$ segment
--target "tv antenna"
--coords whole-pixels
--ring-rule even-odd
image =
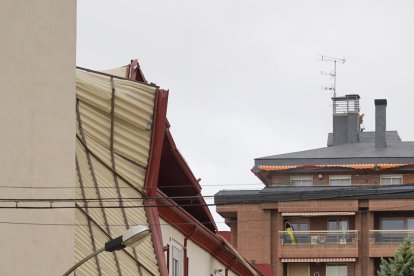
[[[321,75],[326,76],[331,76],[329,77],[333,78],[333,85],[329,86],[322,87],[322,89],[330,91],[333,91],[333,97],[336,97],[336,68],[337,62],[342,63],[342,64],[346,62],[346,59],[344,58],[340,58],[325,56],[321,55],[321,60],[319,61],[328,62],[332,62],[334,66],[334,67],[333,71],[329,72],[327,72],[321,71]]]

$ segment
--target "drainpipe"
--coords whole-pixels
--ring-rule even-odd
[[[189,239],[196,233],[197,229],[196,225],[191,232],[184,238],[184,276],[188,276],[188,266],[189,264],[187,254],[187,243],[188,239]]]
[[[225,271],[225,276],[228,276],[228,272],[231,267],[236,263],[236,258],[234,258],[232,262],[231,261],[230,265],[226,266]]]
[[[167,270],[169,271],[169,267],[170,253],[170,247],[168,243],[167,245],[163,247],[163,251],[166,252],[167,252],[166,262],[167,266]]]

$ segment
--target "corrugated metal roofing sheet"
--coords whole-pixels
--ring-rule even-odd
[[[76,213],[76,239],[75,255],[77,260],[91,253],[95,244],[96,249],[103,246],[106,241],[122,234],[130,226],[141,224],[148,224],[142,198],[150,145],[152,120],[156,88],[135,82],[84,71],[78,69],[76,93],[77,99],[77,141],[76,150],[77,172],[77,199],[100,199],[99,201],[80,204],[79,209]],[[76,275],[160,275],[151,237],[147,237],[143,242],[138,245],[139,255],[131,249],[114,253],[103,252],[97,259],[77,268]]]

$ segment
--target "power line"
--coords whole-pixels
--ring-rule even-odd
[[[89,227],[90,225],[88,224],[65,223],[47,223],[29,222],[25,222],[5,221],[0,221],[0,226],[1,224],[12,225],[25,225],[46,226],[68,226],[72,227],[74,226]],[[173,224],[167,223],[151,224],[152,225],[168,226],[169,225],[194,225],[194,222],[180,222],[176,223],[171,223]],[[108,224],[108,226],[113,227],[124,227],[128,225],[124,224]],[[204,225],[205,224],[211,224],[211,222],[198,222]],[[217,221],[219,222],[214,222],[216,223],[225,224],[225,222],[223,221]],[[94,227],[100,227],[100,225],[90,224]],[[149,224],[143,223],[138,223],[144,225],[149,225]],[[264,220],[257,220],[257,222],[262,221]]]
[[[190,200],[215,198],[215,195],[193,195],[191,196],[176,196],[162,197],[158,196],[150,197],[131,197],[121,198],[117,197],[95,198],[0,198],[0,202],[46,202],[50,203],[61,202],[127,202],[147,199],[162,200],[166,200],[170,199],[175,200]],[[304,198],[300,195],[313,191],[298,192],[296,191],[286,192],[282,193],[286,196],[290,194],[299,195],[298,198],[286,200],[276,200],[281,202],[286,201],[311,200],[320,199],[337,199],[354,197],[365,196],[377,196],[381,195],[404,194],[414,191],[393,191],[389,192],[385,191],[379,191],[375,188],[375,192],[367,193],[366,192],[349,194],[339,194],[342,192],[348,190],[341,188],[329,190],[329,192],[337,192],[337,195],[330,195],[324,196],[323,192],[319,191],[320,197]],[[219,205],[240,204],[253,203],[251,199],[262,198],[264,194],[241,194],[232,196],[240,201],[235,200],[229,203]]]
[[[90,226],[87,224],[65,223],[49,223],[27,222],[3,221],[0,221],[0,224],[21,225],[27,225],[50,226]],[[388,211],[393,211],[400,208],[409,207],[414,207],[414,203],[410,204],[399,206],[390,207],[382,209],[381,212]],[[269,220],[261,219],[248,219],[244,220],[235,220],[234,223],[240,223],[261,222],[266,222]],[[193,225],[193,222],[178,222],[176,223],[167,223],[151,224],[154,225],[159,225],[163,226],[170,225]],[[127,226],[124,224],[108,224],[108,226],[118,227]],[[365,213],[370,212],[370,210],[359,210],[354,213]],[[300,218],[304,216],[288,216],[289,219],[296,218]],[[215,223],[224,224],[228,224],[224,221],[215,221]],[[204,224],[211,224],[211,222],[198,221],[199,223]],[[99,225],[92,225],[95,227],[99,227]]]
[[[216,206],[216,204],[186,204],[174,205],[170,204],[172,205],[142,205],[118,206],[91,206],[89,205],[81,206],[82,208],[95,209],[121,209],[144,208],[176,208],[191,207]],[[12,209],[17,210],[15,209],[34,210],[42,210],[65,209],[76,209],[79,207],[73,206],[0,206],[0,209]]]
[[[105,201],[110,202],[118,202],[122,201],[124,202],[140,200],[148,199],[161,200],[166,200],[170,199],[177,200],[182,200],[206,198],[214,198],[214,195],[209,195],[205,196],[199,195],[195,195],[193,196],[177,196],[163,197],[157,196],[149,197],[151,196],[145,197],[126,197],[122,198],[116,197],[94,198],[0,198],[0,202],[17,202],[15,201],[22,202],[76,202],[80,201],[93,202]]]
[[[0,185],[0,188],[15,189],[69,189],[78,189],[81,187],[77,186],[18,186],[4,185]],[[262,186],[265,184],[261,183],[243,183],[239,184],[233,183],[229,183],[227,184],[204,184],[206,185],[199,184],[203,187],[212,187],[233,186],[256,186],[260,185]],[[193,185],[176,185],[174,186],[159,186],[159,188],[187,188]],[[115,189],[115,187],[99,187],[99,189]],[[92,186],[86,186],[85,189],[96,189],[96,187]],[[135,189],[132,187],[118,187],[121,189]]]

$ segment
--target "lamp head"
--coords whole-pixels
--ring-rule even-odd
[[[130,228],[122,235],[122,244],[129,247],[134,247],[144,238],[150,233],[150,229],[146,226],[142,225],[138,225]]]

